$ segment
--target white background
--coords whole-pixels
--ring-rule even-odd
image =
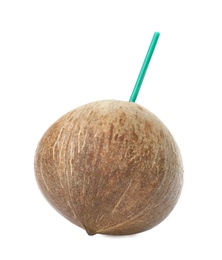
[[[222,259],[222,150],[222,116],[222,93],[222,29],[221,1],[190,0],[184,1],[173,0],[133,1],[112,0],[51,1],[47,0],[29,1],[22,0],[18,1],[0,0],[0,7],[0,243],[0,260],[15,259],[67,259],[141,259],[182,259]],[[132,236],[116,237],[97,235],[91,237],[59,215],[46,201],[41,194],[36,184],[33,167],[33,158],[38,141],[49,126],[60,116],[72,109],[89,102],[102,99],[128,100],[135,82],[154,31],[161,32],[159,40],[144,81],[137,102],[157,115],[168,127],[174,136],[180,148],[184,163],[185,179],[183,191],[177,206],[166,220],[152,230]]]

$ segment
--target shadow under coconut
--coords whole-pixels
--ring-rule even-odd
[[[135,237],[139,235],[140,234],[136,234],[124,235],[112,235],[98,234],[99,235],[104,237],[108,239],[124,239],[129,238],[130,239]]]

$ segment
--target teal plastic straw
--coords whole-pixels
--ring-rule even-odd
[[[160,34],[159,32],[155,32],[154,34],[148,50],[145,58],[141,69],[135,85],[133,90],[129,101],[131,102],[135,102],[136,99],[140,90],[141,86],[147,70],[149,64],[155,48]]]

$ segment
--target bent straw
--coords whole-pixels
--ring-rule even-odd
[[[154,34],[148,50],[146,55],[141,69],[135,85],[133,90],[129,101],[131,102],[135,102],[136,99],[140,90],[141,86],[147,70],[149,64],[155,48],[160,34],[159,32],[155,32]]]

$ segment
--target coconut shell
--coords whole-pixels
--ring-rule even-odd
[[[87,104],[71,111],[60,118],[48,129],[38,144],[35,156],[35,168],[36,178],[41,191],[50,204],[60,213],[71,222],[84,229],[91,235],[98,233],[102,234],[121,235],[133,234],[151,229],[165,219],[172,210],[177,202],[181,192],[183,180],[183,170],[181,157],[177,144],[167,128],[156,116],[143,107],[135,103],[111,100],[105,100]]]

